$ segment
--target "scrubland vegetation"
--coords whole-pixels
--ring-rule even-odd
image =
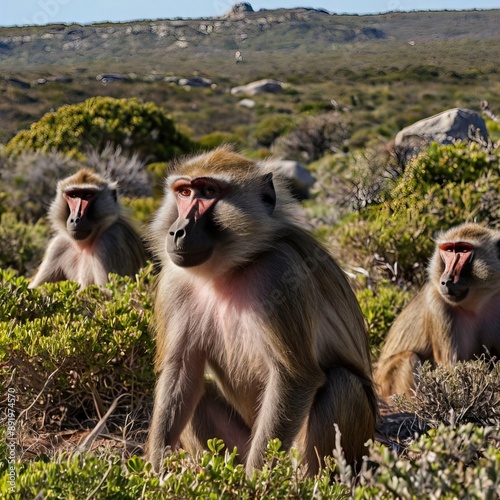
[[[486,118],[490,140],[432,146],[402,168],[390,144],[399,130],[417,120],[455,106],[479,110],[482,99],[500,114],[500,86],[497,63],[500,52],[499,34],[486,29],[500,12],[394,14],[385,16],[337,16],[337,25],[359,30],[375,26],[388,36],[319,43],[314,36],[296,44],[291,30],[279,30],[280,36],[251,39],[241,64],[234,64],[235,32],[227,33],[212,52],[203,44],[203,56],[194,47],[166,53],[145,43],[115,60],[111,49],[91,47],[65,60],[46,54],[38,62],[21,52],[17,55],[26,63],[22,68],[4,46],[0,66],[6,78],[0,81],[0,268],[0,433],[0,497],[9,498],[280,498],[497,498],[500,494],[500,373],[485,358],[459,364],[454,370],[421,368],[415,400],[397,398],[395,416],[383,409],[376,437],[359,474],[346,466],[340,448],[318,478],[304,479],[294,457],[280,451],[279,442],[270,442],[265,469],[251,480],[217,439],[210,442],[208,452],[193,458],[180,451],[169,456],[166,475],[159,479],[141,457],[153,400],[154,376],[152,367],[154,348],[151,325],[154,267],[152,263],[134,279],[112,276],[109,285],[78,290],[75,283],[63,282],[28,290],[29,280],[41,260],[50,232],[45,215],[58,179],[87,164],[119,180],[127,207],[136,218],[146,224],[161,198],[163,175],[175,157],[229,142],[255,160],[274,154],[303,162],[317,180],[310,197],[301,204],[314,233],[330,247],[348,273],[369,326],[370,344],[374,360],[395,317],[422,286],[436,231],[473,220],[500,228],[500,123]],[[229,87],[268,76],[288,83],[284,93],[256,95],[253,109],[239,106]],[[170,74],[203,75],[217,83],[208,88],[183,87],[161,79]],[[137,75],[104,85],[94,75],[105,71]],[[28,35],[44,28],[0,28],[0,37]],[[72,82],[32,83],[62,73]],[[433,38],[427,30],[434,23],[447,27]],[[482,37],[464,22],[485,26]],[[16,79],[31,83],[25,88],[15,83]],[[314,15],[308,29],[318,29]],[[399,24],[406,21],[407,37]]]

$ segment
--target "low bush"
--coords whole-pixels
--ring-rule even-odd
[[[319,477],[303,479],[294,460],[286,453],[280,450],[280,443],[276,439],[269,444],[266,460],[261,473],[256,473],[252,479],[247,479],[243,466],[236,463],[236,451],[223,453],[224,445],[218,438],[208,441],[209,450],[194,458],[182,451],[167,455],[165,462],[165,473],[162,478],[152,472],[151,467],[143,458],[136,456],[123,460],[108,453],[101,454],[61,455],[51,462],[42,460],[16,465],[16,478],[14,491],[9,493],[9,487],[6,460],[0,460],[0,493],[3,498],[33,498],[41,493],[44,498],[83,498],[158,499],[187,498],[228,499],[249,499],[264,498],[273,500],[320,498],[349,499],[349,489],[344,485],[330,483],[329,476],[332,471],[327,467]]]
[[[161,198],[163,194],[164,186],[164,181],[168,173],[169,163],[165,162],[155,162],[148,164],[146,171],[152,187],[154,198]]]
[[[159,207],[162,200],[158,198],[148,197],[144,198],[123,198],[122,201],[124,207],[131,211],[133,215],[133,219],[142,223],[147,223],[151,220],[153,215]],[[148,230],[144,226],[142,233],[143,235]]]
[[[109,498],[132,499],[140,498],[163,499],[179,498],[270,499],[349,499],[428,498],[436,499],[475,498],[497,498],[500,492],[500,455],[497,432],[492,428],[482,428],[467,424],[454,429],[442,425],[422,436],[408,447],[404,459],[386,445],[372,442],[369,447],[369,467],[365,466],[357,476],[349,472],[339,476],[340,469],[332,459],[316,478],[304,478],[293,456],[281,451],[279,441],[275,440],[269,443],[265,465],[250,479],[246,478],[244,468],[236,463],[236,450],[223,452],[224,444],[216,439],[208,441],[209,450],[193,458],[182,451],[168,454],[164,463],[165,471],[161,477],[153,473],[149,464],[137,456],[122,458],[108,452],[60,455],[50,462],[46,459],[14,464],[15,480],[10,490],[7,459],[0,459],[0,493],[5,499],[42,497],[47,498],[102,499]],[[337,477],[337,481],[331,482],[332,476]]]
[[[206,134],[200,137],[197,142],[198,147],[202,150],[210,150],[218,147],[224,144],[232,144],[237,147],[241,147],[244,145],[242,140],[237,135],[233,133],[221,132],[211,132],[213,133]]]
[[[395,397],[395,403],[401,411],[414,413],[429,425],[436,427],[443,423],[453,427],[464,424],[471,423],[481,426],[493,426],[500,427],[500,364],[487,360],[483,357],[475,360],[457,363],[454,367],[439,366],[434,368],[427,362],[422,365],[416,374],[415,398],[410,399],[403,395]]]
[[[49,238],[49,228],[41,222],[34,224],[27,223],[20,221],[15,213],[7,212],[0,215],[0,268],[14,270],[21,275],[31,275],[41,262],[47,242]]]
[[[399,178],[402,172],[395,158],[387,148],[378,146],[350,153],[325,155],[316,162],[311,163],[308,167],[317,179],[316,187],[313,193],[314,197],[314,206],[325,208],[333,208],[345,215],[353,212],[357,212],[367,207],[380,203],[386,199],[388,192],[394,184],[395,179]]]
[[[32,290],[28,288],[28,281],[23,277],[15,277],[13,272],[0,270],[0,385],[13,387],[17,395],[17,407],[24,410],[22,420],[28,428],[37,430],[73,426],[94,425],[116,399],[123,395],[118,408],[108,423],[115,419],[123,425],[123,412],[144,417],[148,410],[148,402],[152,401],[154,382],[152,363],[154,347],[149,328],[151,313],[151,289],[149,269],[145,269],[136,279],[111,275],[111,280],[106,287],[91,286],[79,291],[77,283],[66,281],[46,285]]]
[[[287,134],[282,136],[274,142],[273,151],[286,157],[311,162],[316,160],[327,153],[341,151],[346,148],[349,136],[349,126],[348,121],[345,116],[337,112],[332,112],[308,117],[303,120]]]
[[[368,326],[369,342],[374,358],[377,358],[383,341],[390,327],[398,315],[411,299],[413,294],[407,290],[387,281],[382,281],[374,287],[368,288],[364,288],[356,292],[356,296],[359,302]]]
[[[493,428],[480,428],[469,424],[453,428],[442,425],[422,436],[408,447],[406,460],[383,444],[374,444],[370,450],[369,458],[373,465],[354,492],[354,499],[420,498],[441,499],[474,498],[481,499],[496,499],[500,493],[500,454],[497,431]]]
[[[466,143],[459,141],[452,145],[440,145],[436,143],[431,144],[427,149],[411,162],[393,191],[393,197],[396,198],[423,193],[431,186],[437,185],[443,186],[449,183],[470,183],[479,179],[485,172],[498,166],[498,156],[490,153],[475,142]]]
[[[280,114],[273,114],[265,117],[256,125],[252,135],[257,144],[264,147],[270,147],[278,137],[290,132],[297,120],[297,118],[287,114],[278,113]]]
[[[328,112],[335,108],[335,103],[329,102],[326,100],[320,100],[316,101],[309,101],[302,103],[299,107],[298,111],[301,113],[313,115]]]
[[[29,130],[22,130],[6,145],[7,155],[17,155],[28,149],[50,152],[54,150],[82,159],[86,148],[91,147],[101,151],[110,143],[115,147],[121,146],[125,153],[138,153],[142,159],[149,161],[168,160],[177,155],[191,150],[193,145],[189,138],[178,131],[173,122],[162,109],[152,102],[142,103],[134,98],[118,99],[107,97],[93,97],[79,104],[65,105],[56,111],[45,114],[39,121],[32,124]]]

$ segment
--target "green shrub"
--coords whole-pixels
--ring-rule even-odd
[[[134,220],[136,220],[142,223],[146,223],[151,220],[153,215],[159,207],[162,201],[161,198],[146,197],[148,198],[122,198],[123,205],[132,211],[133,216]]]
[[[357,127],[356,131],[351,135],[349,142],[350,147],[354,149],[360,149],[365,147],[369,142],[372,137],[373,131],[372,133],[371,127]],[[386,135],[389,139],[390,135],[388,134],[382,134],[378,133],[381,135]]]
[[[490,138],[490,140],[494,143],[500,141],[500,122],[498,121],[493,121],[492,119],[485,117],[485,120],[488,131]],[[500,144],[496,144],[499,148]]]
[[[479,428],[468,424],[454,429],[444,426],[431,430],[408,447],[407,453],[410,459],[402,459],[398,454],[382,444],[376,444],[371,447],[369,458],[373,466],[362,481],[362,485],[357,487],[354,494],[354,499],[386,499],[393,498],[416,499],[422,498],[441,499],[456,499],[460,498],[489,499],[497,498],[500,491],[500,452],[494,444],[499,440],[495,428]]]
[[[301,113],[314,115],[316,114],[328,112],[332,110],[333,106],[331,102],[319,100],[320,101],[311,101],[302,103],[299,107],[299,112]]]
[[[221,440],[213,439],[208,442],[209,450],[194,458],[182,451],[168,454],[164,464],[166,471],[162,479],[151,471],[151,466],[137,455],[124,460],[107,453],[100,457],[93,454],[61,455],[51,462],[40,460],[16,465],[15,492],[9,494],[6,460],[0,461],[0,495],[4,498],[33,498],[42,491],[45,498],[103,499],[112,498],[128,499],[147,498],[151,499],[194,498],[216,499],[220,498],[237,500],[265,498],[271,500],[320,498],[347,499],[349,490],[345,485],[329,483],[330,468],[325,469],[320,477],[301,479],[296,464],[288,454],[280,450],[280,442],[276,439],[269,444],[266,460],[261,473],[256,473],[252,479],[247,479],[243,466],[236,463],[236,451],[223,453],[224,445]]]
[[[437,184],[442,186],[447,183],[469,183],[478,179],[485,171],[498,165],[498,158],[491,155],[477,143],[473,142],[468,143],[458,142],[452,145],[440,145],[436,143],[431,144],[427,149],[411,162],[393,192],[393,197],[402,197],[416,193],[423,193],[430,186]]]
[[[270,147],[277,138],[289,132],[292,128],[296,121],[296,118],[290,115],[284,114],[274,114],[265,117],[257,124],[253,132],[253,137],[257,144],[266,147]]]
[[[141,472],[144,468],[144,461],[134,456],[123,464],[119,457],[110,455],[101,458],[94,455],[76,455],[61,455],[54,461],[49,461],[42,459],[22,464],[18,463],[16,467],[15,491],[10,490],[5,465],[0,462],[0,495],[5,499],[42,497],[49,499],[80,499],[91,498],[95,499],[116,498],[122,499],[155,498],[161,491],[159,484],[159,478],[150,472],[137,473],[139,468]],[[147,496],[141,495],[147,487]]]
[[[135,279],[111,275],[111,282],[105,287],[92,286],[80,291],[77,283],[68,281],[50,284],[31,290],[25,277],[17,277],[11,272],[0,270],[0,385],[6,386],[9,379],[18,396],[18,408],[29,409],[23,418],[39,429],[48,426],[75,425],[98,420],[121,394],[127,395],[120,400],[119,408],[132,414],[145,412],[152,397],[154,378],[152,367],[153,345],[148,327],[151,315],[151,286],[147,268]],[[120,419],[120,411],[116,411],[112,418]]]
[[[443,426],[431,430],[409,446],[406,452],[412,459],[403,458],[385,445],[373,442],[369,447],[369,461],[371,466],[356,477],[349,476],[332,483],[331,476],[337,472],[333,461],[315,478],[303,478],[292,456],[281,451],[277,440],[270,442],[263,470],[247,480],[243,467],[235,462],[237,452],[222,452],[224,445],[219,439],[209,440],[209,450],[194,458],[182,451],[168,454],[164,463],[165,473],[161,478],[152,472],[150,465],[138,456],[122,459],[109,453],[62,454],[50,462],[44,459],[23,463],[17,462],[15,466],[16,479],[13,493],[9,491],[7,459],[0,459],[0,494],[4,499],[33,498],[42,493],[44,498],[103,499],[111,498],[130,499],[142,498],[161,499],[181,498],[234,499],[341,499],[440,498],[444,499],[467,498],[497,498],[500,490],[500,451],[494,446],[498,436],[493,428],[477,428],[469,424],[454,429]]]
[[[236,134],[224,132],[211,132],[213,133],[206,134],[200,137],[197,142],[199,147],[203,150],[209,150],[214,149],[224,144],[234,144],[237,148],[243,146],[243,142]]]
[[[49,228],[44,224],[40,222],[33,224],[26,223],[18,220],[17,215],[11,212],[7,212],[0,215],[0,268],[6,269],[9,268],[14,270],[20,274],[32,274],[41,262],[49,236]]]
[[[363,150],[345,154],[326,155],[308,167],[314,172],[320,187],[314,194],[316,203],[325,206],[332,205],[331,201],[345,213],[350,213],[381,202],[387,197],[387,192],[397,178],[401,175],[401,171],[395,159],[384,147],[371,147]],[[324,186],[329,186],[326,190]]]
[[[153,194],[156,198],[160,198],[163,196],[164,186],[164,181],[168,173],[169,164],[166,162],[153,162],[148,165],[146,169],[149,180],[153,190]]]
[[[54,112],[47,113],[37,122],[31,125],[30,129],[19,132],[6,146],[6,154],[17,155],[28,149],[47,151],[59,151],[81,159],[86,148],[93,147],[100,151],[109,143],[116,147],[120,145],[125,153],[138,153],[145,160],[167,160],[192,149],[192,142],[177,130],[173,122],[162,109],[152,102],[141,103],[134,98],[124,99],[116,99],[109,97],[93,97],[79,104],[65,105]]]
[[[353,262],[365,269],[372,280],[376,282],[385,279],[395,282],[402,286],[414,284],[422,285],[426,278],[425,269],[434,247],[432,237],[434,232],[437,228],[431,215],[417,211],[409,211],[408,216],[402,220],[394,216],[385,204],[377,210],[376,206],[345,219],[337,229],[336,236],[339,240],[340,258],[346,262]]]
[[[383,281],[373,288],[365,288],[357,292],[356,295],[368,325],[369,337],[370,346],[374,357],[378,357],[382,343],[390,327],[397,316],[412,297],[412,293],[393,284],[386,281]]]

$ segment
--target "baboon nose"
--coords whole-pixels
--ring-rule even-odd
[[[448,287],[454,283],[454,277],[452,276],[444,276],[441,281],[441,285],[444,286]]]
[[[186,231],[184,229],[180,229],[176,231],[170,231],[170,236],[174,238],[174,242],[177,244],[179,241],[180,240],[184,239],[186,235]]]

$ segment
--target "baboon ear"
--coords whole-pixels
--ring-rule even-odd
[[[261,199],[269,216],[272,214],[276,205],[276,194],[273,182],[273,175],[271,172],[262,176],[261,185]]]

